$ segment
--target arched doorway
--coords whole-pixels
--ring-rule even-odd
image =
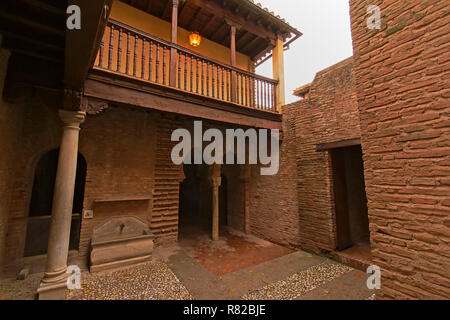
[[[27,225],[26,239],[24,253],[25,257],[45,254],[47,251],[54,187],[58,163],[59,149],[54,149],[44,154],[38,162],[35,171]],[[77,166],[73,210],[70,239],[69,250],[78,250],[81,222],[81,215],[83,207],[84,193],[87,165],[85,158],[79,152],[77,162]]]

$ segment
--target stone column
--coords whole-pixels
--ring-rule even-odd
[[[85,112],[61,110],[58,112],[63,123],[63,130],[58,163],[54,192],[50,230],[47,254],[47,268],[38,290],[39,300],[55,299],[65,299],[65,295],[67,276],[66,272],[69,247],[70,233],[76,173],[80,124],[84,122],[85,118]]]
[[[219,188],[221,184],[221,165],[213,165],[211,174],[212,194],[212,241],[219,241]]]

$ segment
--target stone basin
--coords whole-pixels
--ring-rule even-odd
[[[153,241],[154,237],[147,223],[143,220],[134,216],[118,216],[108,218],[96,226],[94,228],[91,240],[90,265],[90,272],[96,272],[136,264],[150,260],[154,245]]]

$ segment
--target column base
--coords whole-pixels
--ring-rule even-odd
[[[66,297],[67,283],[67,277],[64,278],[54,282],[49,283],[47,282],[41,281],[40,285],[37,291],[38,299],[39,300],[66,300],[67,296]]]

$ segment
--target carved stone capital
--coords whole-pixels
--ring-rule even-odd
[[[218,188],[221,184],[222,181],[221,176],[221,165],[217,164],[215,164],[210,167],[210,175],[209,173],[211,183],[214,188]]]
[[[83,111],[76,111],[62,110],[63,109],[59,110],[59,115],[61,119],[64,124],[64,129],[75,129],[79,130],[80,129],[80,125],[84,122],[86,117],[86,113]]]
[[[222,178],[220,177],[214,177],[212,178],[211,179],[211,183],[213,188],[215,189],[220,187],[221,186]]]

